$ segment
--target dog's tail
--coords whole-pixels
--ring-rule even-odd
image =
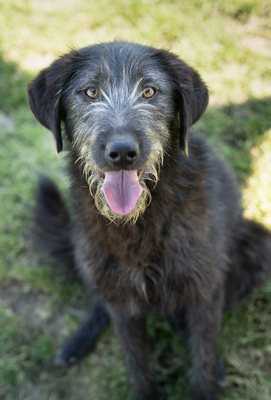
[[[230,267],[227,278],[226,287],[225,309],[230,308],[247,296],[256,292],[260,287],[266,283],[271,274],[271,232],[256,222],[245,219],[243,219],[240,224],[234,238],[234,247],[230,263]]]
[[[34,241],[42,251],[44,251],[49,257],[49,261],[56,266],[74,269],[75,264],[74,259],[74,251],[72,239],[72,225],[68,211],[64,201],[56,185],[49,179],[41,175],[39,178],[38,188],[36,194],[36,205],[34,209],[34,219],[35,225],[33,233]]]

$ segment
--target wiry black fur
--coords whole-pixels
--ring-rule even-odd
[[[73,247],[71,234],[72,228],[70,217],[64,201],[55,184],[49,179],[44,176],[40,175],[38,189],[36,193],[36,206],[34,212],[34,217],[35,227],[33,233],[33,237],[37,245],[48,254],[50,261],[55,263],[57,260],[57,265],[66,268],[75,269],[74,251]]]
[[[56,365],[68,366],[81,359],[93,346],[101,330],[111,319],[124,347],[132,386],[138,400],[156,400],[160,398],[148,367],[146,349],[146,314],[150,311],[166,314],[187,342],[192,354],[191,395],[193,400],[218,400],[217,388],[224,385],[224,369],[221,359],[216,353],[216,341],[223,312],[259,288],[271,275],[271,233],[257,223],[243,218],[239,192],[234,178],[224,163],[203,140],[192,134],[188,140],[188,130],[201,116],[207,107],[208,91],[198,73],[169,52],[124,42],[114,42],[90,47],[69,53],[41,72],[29,85],[29,103],[37,119],[54,133],[58,152],[62,149],[61,120],[64,127],[74,214],[72,221],[61,196],[54,184],[45,177],[40,180],[36,208],[37,236],[57,264],[75,265],[84,281],[97,295],[90,317],[56,356]],[[144,200],[132,213],[132,226],[125,217],[112,213],[100,190],[105,173],[123,170],[138,170],[140,184],[152,199],[148,208]],[[105,148],[120,139],[136,145],[139,150],[134,161],[121,166],[109,161]],[[86,97],[86,88],[99,87],[99,97],[94,101]],[[146,101],[141,94],[146,86],[154,86],[157,93]],[[156,189],[148,180],[152,174],[157,182]],[[89,185],[93,191],[94,199],[89,192]]]

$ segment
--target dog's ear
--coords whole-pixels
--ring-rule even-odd
[[[207,87],[197,72],[183,61],[173,54],[165,51],[165,57],[170,67],[170,73],[173,77],[175,83],[175,87],[177,90],[178,104],[180,115],[180,130],[179,134],[180,142],[180,148],[188,155],[188,132],[190,127],[200,119],[207,107],[209,98]]]
[[[66,54],[54,62],[48,67],[41,71],[36,78],[31,81],[28,86],[28,99],[31,110],[38,121],[45,127],[53,132],[55,139],[57,152],[61,151],[63,146],[61,132],[61,94],[64,83],[69,62],[69,58]]]

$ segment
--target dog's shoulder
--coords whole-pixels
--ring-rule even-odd
[[[235,208],[240,202],[240,194],[236,178],[231,170],[223,159],[204,138],[197,134],[191,133],[189,141],[189,152],[187,156],[180,151],[176,151],[173,157],[171,156],[167,164],[167,160],[161,171],[160,181],[157,186],[157,192],[153,196],[154,204],[156,200],[156,194],[159,193],[157,201],[171,206],[164,209],[164,213],[170,210],[171,214],[176,206],[178,210],[178,216],[188,218],[194,214],[196,218],[212,211],[221,209],[222,206]]]

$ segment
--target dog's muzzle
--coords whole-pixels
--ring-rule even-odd
[[[111,142],[106,146],[105,153],[106,159],[111,163],[113,168],[117,166],[122,168],[122,170],[115,172],[104,172],[104,183],[101,188],[104,194],[108,204],[113,212],[120,215],[125,215],[131,212],[135,208],[138,197],[140,196],[143,190],[139,182],[139,175],[137,170],[126,170],[125,168],[131,167],[132,165],[137,159],[139,155],[139,145],[135,140],[126,138],[122,139],[117,139],[109,141]]]

